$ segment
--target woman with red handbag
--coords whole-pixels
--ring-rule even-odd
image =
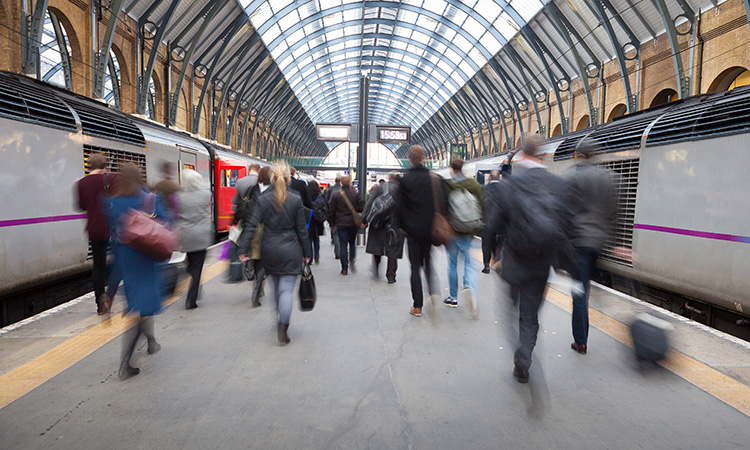
[[[130,366],[130,360],[141,334],[146,336],[148,343],[148,353],[152,354],[159,350],[160,346],[156,341],[154,335],[153,315],[162,308],[162,291],[159,259],[135,248],[134,244],[123,244],[129,240],[122,237],[129,235],[131,230],[124,229],[123,224],[133,215],[142,211],[153,214],[156,220],[166,221],[166,217],[162,209],[155,200],[155,195],[147,193],[142,184],[142,176],[139,168],[130,162],[121,166],[121,177],[108,201],[108,212],[116,234],[113,243],[115,262],[118,266],[122,276],[127,303],[127,313],[136,317],[137,324],[125,334],[122,357],[118,377],[125,379],[138,374],[140,369]]]

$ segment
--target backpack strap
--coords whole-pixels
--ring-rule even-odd
[[[104,190],[107,195],[109,195],[109,190],[110,186],[108,182],[107,181],[107,172],[104,172],[103,175],[103,180]]]

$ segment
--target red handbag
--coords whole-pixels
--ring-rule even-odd
[[[129,246],[149,256],[159,262],[167,260],[178,247],[178,239],[176,234],[155,218],[156,196],[153,194],[149,194],[145,197],[143,210],[136,210],[132,209],[123,215],[119,221],[119,242]]]

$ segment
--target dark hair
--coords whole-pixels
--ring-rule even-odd
[[[319,185],[316,180],[312,179],[308,182],[307,188],[312,200],[314,200],[320,195],[321,191]]]
[[[107,158],[103,155],[98,153],[90,156],[89,159],[89,163],[92,170],[105,169],[108,165]]]
[[[271,166],[265,166],[261,168],[260,168],[258,176],[258,183],[261,183],[266,185],[270,185],[271,181],[271,176],[273,172],[273,170]]]
[[[461,158],[455,158],[450,162],[450,166],[453,171],[459,172],[463,169],[464,162]]]
[[[112,190],[112,196],[117,197],[122,197],[135,195],[139,188],[143,184],[142,174],[139,167],[132,163],[125,163],[120,168],[120,176],[117,183],[114,186]]]
[[[252,163],[251,165],[250,163],[249,169],[252,171],[258,171],[262,168],[261,167],[258,163]]]
[[[295,175],[296,173],[296,169],[292,166],[289,167],[290,173],[291,175]]]
[[[342,175],[341,174],[337,174],[335,178],[335,183],[340,183],[342,178]]]
[[[532,134],[526,134],[523,144],[523,153],[527,156],[536,157],[539,151],[541,140],[538,135]]]
[[[342,177],[341,182],[342,187],[351,187],[352,183],[352,177],[347,175]]]
[[[167,174],[171,174],[173,171],[173,167],[171,162],[167,161],[162,161],[160,166],[161,168],[162,174],[166,175]]]

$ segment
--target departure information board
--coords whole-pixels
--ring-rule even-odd
[[[409,143],[410,139],[410,127],[384,127],[378,126],[377,129],[378,142],[403,143]]]

